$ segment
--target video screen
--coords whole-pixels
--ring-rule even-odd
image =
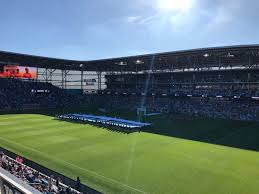
[[[7,65],[3,67],[3,69],[0,74],[0,77],[5,78],[13,78],[30,79],[37,79],[37,68],[32,67],[18,66],[11,65]]]

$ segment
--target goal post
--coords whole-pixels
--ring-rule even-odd
[[[147,115],[147,111],[146,107],[141,107],[137,108],[137,115],[140,116],[146,116]]]

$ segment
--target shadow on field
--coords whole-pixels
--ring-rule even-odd
[[[234,121],[232,120],[219,120],[195,118],[195,119],[177,115],[164,114],[150,117],[146,117],[140,120],[140,121],[152,123],[152,126],[141,130],[144,132],[174,137],[191,140],[203,142],[220,145],[228,146],[248,150],[259,151],[259,122]],[[24,112],[26,111],[18,111],[12,112],[8,111],[8,114],[22,114],[28,113],[33,114],[40,114],[50,116],[54,116],[58,114],[77,113],[85,113],[98,115],[102,115],[105,113],[98,112],[94,106],[93,108],[89,109],[82,108],[80,109],[76,108],[72,109],[63,109],[32,111]],[[118,117],[131,120],[139,120],[135,112],[127,110],[111,110],[104,114],[107,116]],[[130,132],[108,127],[98,126],[98,127],[114,132],[120,133],[129,134]],[[6,112],[0,112],[0,114],[7,114]]]
[[[172,115],[166,114],[144,118],[140,121],[152,123],[152,126],[141,130],[144,132],[168,136],[197,141],[214,144],[226,146],[255,151],[259,151],[259,122],[235,121],[231,120],[209,119],[194,118],[182,117],[178,115]],[[121,118],[129,119],[134,120],[139,120],[135,114],[129,112],[123,111],[122,112],[116,111],[112,111],[111,113],[107,113],[108,116],[112,116],[114,117],[120,115]],[[115,128],[99,126],[96,126],[113,132],[128,134],[135,131],[127,131]],[[101,113],[96,112],[95,114],[100,115]]]
[[[197,119],[188,120],[187,118],[183,119],[173,119],[174,116],[166,115],[150,118],[146,121],[152,122],[153,126],[147,129],[143,130],[145,132],[163,135],[197,141],[220,145],[228,146],[243,149],[251,150],[255,151],[259,151],[259,123],[257,122],[238,121],[228,120]]]

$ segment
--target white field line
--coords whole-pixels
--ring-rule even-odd
[[[114,183],[118,184],[122,186],[138,192],[140,193],[147,194],[146,192],[136,188],[130,186],[120,182],[113,179],[109,178],[97,173],[97,172],[87,169],[81,167],[69,162],[56,158],[55,158],[33,148],[31,148],[27,146],[20,144],[16,142],[14,142],[8,139],[0,137],[0,139],[9,143],[17,145],[24,148],[28,150],[30,150],[46,157],[52,160],[56,161],[61,162],[74,167],[84,171],[92,174],[98,177],[100,177],[109,181],[113,183]]]

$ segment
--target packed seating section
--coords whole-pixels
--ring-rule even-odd
[[[68,186],[63,184],[60,180],[59,178],[49,177],[48,176],[29,167],[23,164],[23,160],[21,157],[17,156],[15,160],[8,156],[3,153],[0,153],[0,167],[4,169],[14,175],[18,178],[24,181],[39,191],[44,194],[79,194],[80,192],[75,190]]]
[[[36,107],[39,108],[55,108],[68,107],[80,103],[79,99],[75,96],[67,93],[66,91],[56,87],[49,83],[43,82],[37,82],[33,80],[26,80],[7,78],[0,78],[0,109],[23,109],[30,108],[32,109]]]

